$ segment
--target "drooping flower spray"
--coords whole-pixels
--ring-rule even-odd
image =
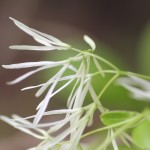
[[[73,47],[50,35],[41,32],[29,27],[18,21],[12,18],[10,18],[15,24],[17,26],[26,33],[33,37],[34,40],[41,44],[36,46],[26,45],[18,45],[10,46],[11,49],[21,50],[46,51],[65,51],[73,51],[77,54],[64,60],[56,61],[51,61],[25,62],[16,64],[4,65],[2,66],[6,69],[14,69],[33,68],[33,70],[26,73],[12,81],[6,83],[9,84],[16,84],[37,73],[46,69],[58,67],[60,68],[47,82],[23,88],[22,91],[36,88],[38,89],[35,95],[38,97],[47,91],[46,95],[37,107],[37,114],[27,117],[21,117],[17,115],[12,115],[12,118],[0,115],[0,119],[6,122],[12,126],[42,141],[35,147],[34,147],[29,150],[72,150],[85,149],[80,140],[95,133],[102,131],[109,131],[105,141],[100,141],[96,148],[98,150],[106,150],[108,146],[111,142],[114,150],[119,150],[116,138],[119,137],[126,144],[129,140],[134,143],[131,137],[125,132],[128,128],[137,124],[141,119],[146,118],[150,115],[150,111],[143,111],[142,113],[123,111],[111,111],[103,106],[101,103],[101,96],[105,93],[107,93],[107,89],[115,80],[121,76],[128,76],[118,80],[117,82],[133,93],[135,98],[149,98],[149,82],[143,79],[150,79],[149,77],[121,70],[107,60],[95,54],[96,44],[89,36],[85,35],[82,39],[91,47],[87,50],[80,50]],[[70,86],[72,86],[71,92],[68,93],[68,97],[66,100],[66,108],[58,110],[47,110],[48,105],[50,105],[52,97]],[[93,118],[95,111],[98,111],[100,116],[100,121],[105,125],[94,130],[84,134],[85,128],[93,124]],[[95,76],[100,76],[100,80],[103,80],[108,74],[113,75],[107,82],[101,90],[97,93],[92,81]],[[65,118],[55,121],[42,122],[42,118],[45,116],[51,116],[53,115],[61,115]],[[142,87],[144,87],[142,91],[130,86],[132,82],[140,83]],[[85,105],[87,94],[90,94],[91,100],[89,104]],[[91,71],[92,64],[94,64],[95,72]],[[58,130],[62,131],[54,137],[54,133],[58,131]],[[103,68],[103,64],[108,65],[107,69]],[[70,74],[65,74],[66,70],[70,70]],[[59,130],[67,125],[66,130]],[[63,83],[59,88],[58,84],[63,81]],[[91,142],[86,144],[90,146]],[[146,88],[145,85],[148,85]]]

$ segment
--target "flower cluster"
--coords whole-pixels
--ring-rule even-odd
[[[109,144],[112,143],[113,150],[118,150],[118,147],[116,137],[119,137],[125,145],[129,146],[128,141],[135,143],[129,135],[125,133],[127,129],[137,125],[137,124],[150,116],[150,111],[146,111],[140,114],[139,113],[124,111],[111,111],[105,108],[101,103],[101,97],[111,84],[120,76],[128,76],[126,77],[121,77],[117,82],[131,92],[133,97],[137,99],[150,99],[150,82],[141,78],[150,79],[150,77],[148,77],[125,71],[122,71],[110,62],[103,58],[94,54],[96,46],[93,40],[88,36],[84,34],[83,40],[91,47],[87,50],[80,50],[73,47],[50,35],[41,32],[29,27],[14,19],[10,18],[21,30],[33,37],[34,40],[41,44],[40,46],[22,45],[9,46],[12,49],[23,50],[46,51],[58,50],[63,51],[68,51],[70,50],[78,53],[66,59],[58,61],[48,61],[28,62],[6,65],[2,65],[6,69],[15,69],[32,68],[34,69],[7,83],[8,84],[16,84],[37,73],[46,69],[57,68],[58,71],[53,74],[46,82],[36,85],[23,88],[22,91],[36,88],[37,90],[35,96],[38,97],[45,93],[45,96],[36,108],[37,112],[36,114],[28,117],[21,117],[13,114],[11,118],[1,115],[0,119],[21,131],[34,137],[42,141],[35,147],[30,148],[29,150],[73,150],[84,149],[80,142],[80,139],[89,135],[102,131],[107,130],[108,134],[104,142],[98,142],[96,150],[106,150]],[[70,91],[66,100],[66,106],[64,109],[54,110],[47,110],[52,98],[63,90],[68,87]],[[96,110],[99,112],[100,120],[105,126],[84,134],[85,127],[93,125],[93,117]],[[94,86],[92,81],[95,76],[99,76],[99,79],[104,79],[107,74],[111,74],[102,88],[100,88],[98,93]],[[54,117],[57,115],[61,116],[61,119],[53,121],[48,117]],[[90,100],[89,104],[85,103],[87,96]],[[45,117],[49,118],[45,121],[41,120]],[[69,73],[65,73],[69,71]]]
[[[38,97],[41,96],[48,88],[48,91],[45,97],[39,104],[37,107],[37,111],[36,115],[23,118],[13,114],[12,119],[5,116],[1,116],[0,118],[4,121],[16,128],[34,137],[43,140],[37,147],[30,149],[39,150],[47,150],[50,148],[56,148],[57,146],[64,149],[76,150],[79,145],[80,138],[86,126],[92,124],[93,116],[95,109],[96,111],[97,106],[102,113],[104,109],[99,101],[99,99],[93,88],[91,83],[92,79],[92,75],[90,72],[90,65],[91,57],[88,52],[89,51],[91,52],[95,50],[96,46],[93,40],[85,34],[84,38],[85,42],[92,48],[87,51],[83,52],[78,52],[78,54],[65,60],[57,61],[48,61],[28,62],[6,65],[2,65],[6,69],[13,69],[32,68],[36,68],[28,72],[12,81],[6,83],[9,84],[14,84],[18,83],[34,74],[43,70],[55,67],[59,67],[60,68],[56,74],[52,76],[49,80],[44,83],[35,86],[31,86],[21,89],[23,90],[27,90],[35,88],[39,88],[35,95]],[[34,38],[38,43],[42,44],[42,46],[38,46],[20,45],[10,46],[11,49],[24,50],[50,51],[53,50],[66,50],[73,49],[71,46],[50,35],[43,33],[31,28],[12,18],[10,18],[19,28]],[[74,83],[72,90],[67,100],[67,109],[47,111],[46,110],[51,98],[57,94],[65,88],[72,83]],[[65,119],[55,121],[53,122],[41,123],[41,119],[45,116],[57,115],[63,115]],[[84,107],[83,106],[85,98],[88,92],[89,92],[94,102]],[[94,56],[92,58],[98,71],[100,72],[101,76],[104,76],[104,73],[98,61]],[[66,76],[64,74],[68,69],[71,70],[72,74]],[[64,81],[66,82],[60,87],[56,88],[59,82]],[[54,137],[52,134],[60,130],[60,134]],[[61,128],[67,125],[68,126],[66,130],[62,132]],[[76,68],[73,63],[79,63],[80,65]],[[70,137],[68,141],[63,143],[62,141],[68,138],[68,136]],[[32,119],[34,121],[29,121]],[[77,51],[76,49],[73,50]]]

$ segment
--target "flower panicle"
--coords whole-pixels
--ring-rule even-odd
[[[34,96],[39,97],[47,90],[44,98],[38,105],[36,109],[37,113],[35,115],[24,118],[13,114],[11,118],[4,116],[0,116],[0,119],[23,132],[43,141],[38,146],[30,149],[31,150],[40,150],[52,148],[59,144],[60,144],[63,148],[64,144],[60,143],[69,136],[70,138],[65,146],[67,145],[68,149],[76,150],[78,146],[81,136],[84,131],[85,127],[91,125],[93,121],[93,115],[96,108],[94,99],[94,105],[90,104],[89,106],[83,107],[84,102],[87,94],[89,92],[93,100],[96,96],[96,101],[98,101],[98,98],[94,92],[95,89],[91,90],[92,81],[92,77],[90,72],[91,56],[84,52],[77,49],[78,54],[74,56],[64,60],[58,61],[48,61],[26,62],[6,65],[2,65],[3,68],[8,69],[22,69],[29,68],[34,69],[26,73],[7,83],[9,85],[18,83],[39,72],[44,70],[53,68],[58,67],[58,71],[47,81],[43,83],[34,86],[30,86],[22,89],[22,91],[31,89],[35,88],[39,88]],[[58,50],[76,50],[71,46],[52,36],[29,27],[11,17],[10,18],[16,26],[29,35],[36,41],[41,44],[40,46],[24,45],[16,45],[10,46],[10,49],[23,50],[47,51]],[[71,84],[74,83],[72,90],[67,100],[67,109],[64,109],[48,111],[47,110],[48,105],[52,98],[54,96]],[[48,123],[42,123],[42,118],[46,116],[51,116],[53,115],[64,115],[64,118],[60,120],[47,122]],[[94,41],[88,36],[84,35],[83,39],[90,47],[90,54],[96,49],[96,45]],[[97,59],[92,56],[96,67],[100,74],[104,77],[103,70]],[[60,130],[61,132],[56,136],[52,136],[50,135]],[[60,88],[58,84],[62,81],[64,81],[64,83]],[[61,129],[67,125],[67,129],[62,132]],[[68,70],[72,72],[68,75],[64,74]],[[74,64],[76,63],[80,64],[78,67]],[[101,107],[101,104],[98,105]],[[28,120],[32,119],[32,121]]]
[[[53,50],[62,50],[60,49],[65,50],[70,48],[70,46],[69,45],[56,38],[52,36],[41,32],[31,28],[27,26],[22,23],[11,17],[9,18],[14,22],[17,27],[18,27],[23,31],[33,37],[33,39],[37,41],[39,43],[45,46],[31,46],[25,45],[21,46],[17,45],[13,46],[10,46],[11,49],[16,49],[20,50],[18,49],[29,50],[39,50],[43,51],[46,50],[44,51]]]
[[[42,150],[43,149],[48,150],[46,149],[57,147],[55,146],[59,144],[63,146],[63,140],[69,135],[70,135],[70,139],[67,143],[69,149],[76,149],[76,148],[78,145],[80,137],[84,130],[86,126],[88,121],[91,114],[95,109],[94,107],[90,105],[90,114],[87,108],[68,109],[54,110],[48,111],[44,113],[44,116],[63,115],[63,116],[66,115],[67,116],[63,119],[56,121],[46,123],[35,124],[29,121],[29,119],[32,119],[36,116],[31,116],[24,118],[21,117],[17,115],[12,115],[12,118],[11,118],[4,116],[0,116],[0,119],[23,132],[43,141],[42,143],[35,147],[35,150],[41,149]],[[61,130],[60,129],[65,126],[69,123],[69,124],[76,118],[77,118],[74,123],[70,126],[66,127],[68,128],[64,130]],[[60,131],[60,133],[56,136],[51,136],[51,133],[57,132],[59,129]],[[72,132],[73,134],[75,131],[75,136],[71,136]],[[45,141],[47,141],[48,142],[43,142]],[[60,128],[57,127],[59,126]]]
[[[60,50],[68,50],[72,47],[70,45],[63,42],[57,38],[51,35],[49,35],[45,33],[39,31],[29,27],[15,19],[11,17],[9,17],[14,23],[16,26],[26,33],[33,37],[34,40],[43,45],[45,46],[39,46],[23,45],[14,45],[9,47],[10,49],[23,50],[30,50],[43,51]],[[85,35],[84,34],[83,38],[86,43],[90,46],[93,51],[96,49],[96,45],[95,43],[89,36]]]

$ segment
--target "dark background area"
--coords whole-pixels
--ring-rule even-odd
[[[126,61],[127,67],[130,70],[136,71],[140,72],[137,65],[137,55],[138,43],[145,27],[150,20],[150,0],[122,0],[124,1],[116,0],[111,1],[109,0],[46,0],[12,0],[14,1],[6,0],[0,0],[0,65],[19,62],[40,60],[47,53],[25,52],[14,51],[8,49],[9,46],[15,44],[29,44],[33,43],[30,37],[21,31],[9,20],[9,16],[13,17],[29,26],[46,33],[56,36],[66,42],[76,39],[82,43],[82,36],[86,34],[92,37],[97,43],[101,43],[106,46],[121,60]],[[37,103],[38,103],[34,96],[34,92],[20,92],[20,88],[24,87],[25,85],[29,85],[31,80],[26,81],[17,85],[11,86],[6,86],[5,82],[13,79],[24,72],[22,71],[5,70],[0,66],[0,114],[6,115],[10,115],[14,113],[22,115],[27,115],[35,113],[34,109]],[[28,144],[19,142],[16,138],[28,139],[30,138],[16,132],[16,131],[6,124],[0,121],[0,149],[7,150],[20,150],[29,147],[36,141],[29,140]],[[96,51],[103,51],[99,49]]]

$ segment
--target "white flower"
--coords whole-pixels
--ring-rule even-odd
[[[23,88],[22,91],[31,89],[35,88],[39,88],[34,96],[39,97],[47,90],[47,92],[44,98],[37,107],[37,112],[35,115],[24,118],[14,115],[13,114],[12,119],[4,116],[0,116],[0,119],[6,122],[16,128],[24,132],[37,138],[43,141],[36,147],[30,148],[30,150],[47,150],[52,148],[57,149],[58,144],[62,150],[64,149],[77,150],[80,140],[80,138],[86,126],[90,126],[93,122],[93,115],[97,107],[103,113],[104,109],[100,102],[98,97],[92,85],[92,75],[95,73],[90,73],[91,63],[91,57],[95,65],[96,70],[95,75],[99,74],[103,77],[105,76],[104,72],[97,58],[93,55],[89,55],[89,51],[82,52],[82,51],[76,49],[54,37],[38,31],[29,27],[14,19],[10,17],[19,28],[34,38],[38,43],[42,44],[42,46],[18,45],[10,46],[11,49],[26,50],[46,51],[57,50],[66,50],[70,49],[75,50],[78,54],[65,60],[57,61],[50,61],[26,62],[14,64],[7,65],[3,65],[4,68],[9,69],[13,69],[36,68],[11,81],[7,84],[14,84],[18,83],[27,78],[41,71],[55,67],[59,68],[57,73],[55,74],[47,81],[38,85],[31,86]],[[57,94],[73,82],[74,83],[73,87],[67,100],[67,109],[55,110],[50,111],[46,111],[48,105],[51,100],[51,98]],[[43,116],[61,115],[65,118],[55,121],[51,121],[44,123],[40,122]],[[96,46],[93,40],[85,34],[84,38],[85,42],[91,47],[90,52],[91,53],[95,50]],[[83,106],[86,96],[89,91],[94,103],[84,107]],[[71,70],[71,73],[69,75],[65,75],[66,70]],[[63,81],[63,85],[59,86],[59,82]],[[78,67],[74,67],[76,62]],[[65,130],[60,130],[65,126]],[[69,141],[65,141],[65,140],[69,137]],[[33,121],[29,121],[30,118]],[[50,136],[55,134],[55,136]],[[64,140],[66,143],[64,144]]]
[[[72,109],[67,109],[55,110],[44,112],[43,116],[60,115],[62,115],[66,114],[66,117],[63,119],[51,122],[47,122],[38,124],[36,125],[30,122],[29,119],[31,119],[35,117],[36,116],[31,116],[24,118],[22,118],[16,115],[12,115],[12,119],[4,116],[0,116],[0,119],[6,122],[15,128],[16,128],[38,139],[42,140],[40,144],[36,147],[31,148],[31,150],[47,150],[53,148],[55,149],[59,144],[62,150],[64,150],[64,146],[71,150],[77,150],[78,145],[80,140],[80,138],[88,122],[96,109],[95,104],[92,104],[82,108]],[[52,136],[51,134],[57,132],[61,128],[66,126],[67,124],[67,128],[64,130],[60,130],[58,134],[56,136]],[[66,139],[70,135],[70,139],[68,140],[66,145],[64,145],[62,141]]]
[[[16,115],[12,115],[12,118],[14,119],[9,118],[5,116],[0,116],[0,119],[12,126],[17,129],[22,131],[23,132],[32,136],[38,139],[44,140],[48,138],[50,138],[46,131],[41,129],[34,126],[33,125],[32,123],[27,120],[24,119]]]
[[[95,42],[88,36],[86,35],[85,34],[83,38],[86,43],[89,44],[89,45],[93,51],[96,49],[96,45]]]
[[[77,110],[73,112],[69,111],[71,112],[68,111],[66,116],[62,121],[61,124],[58,120],[58,122],[54,122],[52,128],[51,126],[48,132],[48,133],[52,133],[57,131],[68,123],[70,124],[69,127],[62,132],[51,140],[47,142],[40,145],[38,150],[42,150],[44,149],[46,150],[51,148],[55,148],[57,146],[55,145],[60,145],[61,149],[64,150],[64,147],[68,149],[69,150],[77,150],[78,145],[80,140],[80,138],[84,130],[87,125],[88,122],[91,117],[91,116],[95,110],[96,109],[95,104],[93,104],[82,108],[74,109]],[[61,145],[61,143],[69,134],[70,136],[70,138],[67,142],[66,140],[67,145],[66,143],[64,146],[63,141]],[[42,125],[38,125],[36,126],[40,126]],[[69,112],[70,115],[68,115]],[[72,110],[74,110],[73,108]],[[57,124],[54,124],[55,123]]]
[[[36,69],[26,73],[23,75],[12,81],[8,82],[8,84],[15,84],[38,72],[43,70],[46,69],[59,66],[62,66],[60,70],[52,77],[46,82],[35,86],[32,86],[21,89],[24,90],[41,87],[38,90],[35,95],[38,97],[42,95],[46,90],[48,87],[49,89],[45,97],[40,103],[37,107],[38,112],[37,113],[33,122],[34,124],[38,124],[38,123],[41,119],[52,97],[58,93],[65,88],[75,80],[77,80],[76,81],[73,88],[67,101],[67,105],[69,109],[80,108],[83,104],[86,96],[89,90],[91,85],[91,81],[92,77],[89,73],[90,63],[90,56],[81,56],[81,54],[80,54],[66,60],[54,62],[55,61],[46,61],[32,62],[28,62],[16,64],[7,65],[3,65],[4,68],[9,69],[17,69],[33,67],[38,67]],[[68,69],[69,69],[76,73],[68,76],[63,76],[64,72]],[[76,62],[81,61],[81,63],[78,69],[77,69],[70,63],[72,62]],[[58,89],[56,89],[56,87],[60,81],[68,81]],[[95,59],[97,69],[101,71],[102,73],[102,70]],[[95,95],[91,97],[96,100],[96,95]],[[91,90],[90,91],[90,93],[94,93]],[[100,110],[101,106],[99,105]]]
[[[38,105],[37,109],[38,111],[36,116],[35,117],[34,123],[37,124],[40,120],[42,117],[43,113],[44,113],[51,98],[66,87],[78,77],[77,75],[73,75],[64,77],[62,77],[64,73],[68,68],[74,71],[75,71],[74,67],[70,65],[68,60],[64,61],[54,62],[49,61],[35,62],[31,62],[16,64],[7,65],[3,65],[4,68],[9,69],[18,69],[22,68],[35,67],[40,66],[40,67],[32,71],[28,72],[25,74],[10,82],[7,83],[10,84],[14,84],[19,82],[36,73],[42,70],[47,69],[52,67],[61,66],[63,67],[49,80],[46,83],[38,85],[39,88],[41,85],[41,88],[37,91],[36,96],[40,96],[50,85],[50,88],[45,97],[43,101]],[[55,89],[58,83],[59,82],[64,80],[69,80],[63,86],[56,90]],[[25,89],[27,89],[32,88],[30,87],[29,87]],[[33,85],[32,87],[33,88]]]
[[[67,44],[52,36],[41,32],[29,27],[18,21],[13,18],[10,17],[11,20],[14,21],[15,24],[22,30],[31,36],[39,43],[45,46],[34,46],[24,45],[20,45],[10,46],[11,49],[26,50],[33,50],[42,51],[59,50],[66,50],[70,48],[71,47]]]
[[[15,19],[11,17],[10,18],[15,24],[17,26],[22,30],[34,38],[34,40],[43,45],[45,46],[39,46],[23,45],[16,45],[10,46],[11,49],[22,50],[30,50],[43,51],[60,50],[67,50],[71,48],[71,46],[63,42],[55,37],[51,35],[49,35],[45,33],[43,33],[39,31],[29,27]],[[95,43],[89,36],[85,35],[84,36],[83,38],[86,43],[90,46],[93,51],[96,49],[96,45]]]
[[[150,82],[146,80],[133,76],[128,76],[130,77],[123,77],[117,80],[118,84],[119,84],[131,92],[133,98],[137,99],[138,100],[148,100],[149,102],[150,98]]]
[[[30,62],[21,63],[8,65],[3,65],[4,68],[9,69],[17,69],[33,67],[39,67],[34,70],[28,72],[12,81],[8,82],[8,84],[15,84],[22,81],[23,80],[36,73],[45,69],[48,69],[54,67],[62,66],[60,70],[50,79],[46,82],[35,87],[39,87],[41,88],[37,91],[36,96],[40,96],[48,87],[50,87],[48,92],[42,102],[38,105],[37,109],[38,111],[36,117],[35,115],[34,123],[37,124],[40,120],[42,117],[42,116],[46,109],[51,98],[62,90],[66,87],[77,78],[79,77],[78,74],[67,76],[63,76],[64,72],[68,69],[72,70],[72,72],[76,72],[76,68],[70,64],[72,60],[73,61],[78,61],[82,58],[78,55],[78,57],[75,57],[77,56],[67,59],[69,60],[57,61],[58,62],[48,61]],[[57,84],[61,81],[62,81],[65,80],[67,81],[63,86],[58,89],[56,89]],[[31,87],[26,88],[26,89],[30,89]],[[33,85],[32,87],[33,88]]]
[[[77,117],[77,118],[82,116],[83,112],[84,109],[80,108],[76,109],[65,109],[48,111],[43,114],[43,116],[60,115],[68,114],[69,113],[68,117],[66,117],[63,119],[56,121],[52,122],[48,122],[42,123],[36,125],[30,122],[29,119],[31,119],[35,117],[36,116],[31,116],[24,118],[20,117],[16,115],[12,115],[12,119],[5,116],[0,116],[0,119],[9,124],[15,128],[16,128],[27,134],[28,134],[38,139],[42,140],[42,142],[35,148],[32,149],[39,150],[43,150],[43,149],[47,150],[50,148],[54,147],[67,137],[67,136],[71,134],[72,131],[76,130],[77,127],[82,125],[83,119],[76,124],[75,124],[72,126],[68,126],[68,128],[60,132],[59,135],[55,136],[51,136],[51,133],[58,131],[56,128],[57,128],[57,126],[61,125],[61,127],[63,127],[67,125],[67,124],[71,122],[71,120]],[[56,129],[55,131],[53,130]],[[52,127],[52,131],[51,129]]]
[[[29,72],[28,72],[12,81],[11,81],[6,84],[15,84],[22,81],[23,80],[36,73],[43,70],[54,67],[61,66],[67,63],[67,61],[51,62],[53,61],[41,61],[37,62],[28,62],[15,64],[5,65],[1,65],[6,69],[19,69],[33,67],[38,67],[40,68],[36,68],[36,69]]]

